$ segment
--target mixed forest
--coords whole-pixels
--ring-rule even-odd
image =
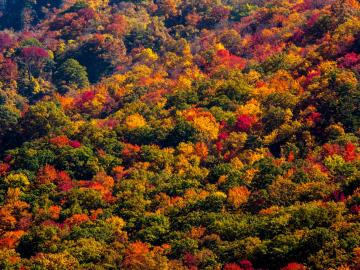
[[[89,0],[4,0],[0,5],[0,270],[23,270],[121,269],[130,270],[251,270],[262,269],[303,270],[307,269],[360,270],[360,3],[356,0]]]

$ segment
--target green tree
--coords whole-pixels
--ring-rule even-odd
[[[0,105],[0,145],[2,141],[2,137],[7,134],[7,133],[15,130],[19,119],[19,114],[8,107],[4,105]]]
[[[31,107],[24,117],[21,122],[21,126],[24,130],[24,134],[28,139],[32,139],[52,134],[55,134],[64,130],[64,128],[68,126],[70,122],[68,117],[64,113],[54,102],[39,102]]]
[[[77,60],[70,58],[60,65],[58,69],[55,74],[55,79],[57,83],[60,88],[60,92],[66,92],[71,88],[83,88],[89,85],[88,75],[85,67],[80,64]]]

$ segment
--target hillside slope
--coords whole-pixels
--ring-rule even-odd
[[[0,166],[0,269],[223,269],[227,270],[276,269],[360,269],[360,87],[360,3],[355,0],[229,0],[215,1],[147,0],[129,1],[107,0],[71,1],[12,1],[4,3],[0,24]]]

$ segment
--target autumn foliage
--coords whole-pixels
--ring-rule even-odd
[[[11,270],[53,269],[206,270],[251,270],[360,269],[360,4],[354,0],[224,0],[220,1],[150,0],[143,1],[103,0],[13,1],[1,1],[0,28],[0,269]]]

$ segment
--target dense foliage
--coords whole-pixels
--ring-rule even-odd
[[[5,1],[0,19],[0,173],[0,269],[159,269],[222,269],[226,270],[277,269],[360,269],[360,3],[355,0],[198,0],[194,1],[156,0],[18,1]]]

